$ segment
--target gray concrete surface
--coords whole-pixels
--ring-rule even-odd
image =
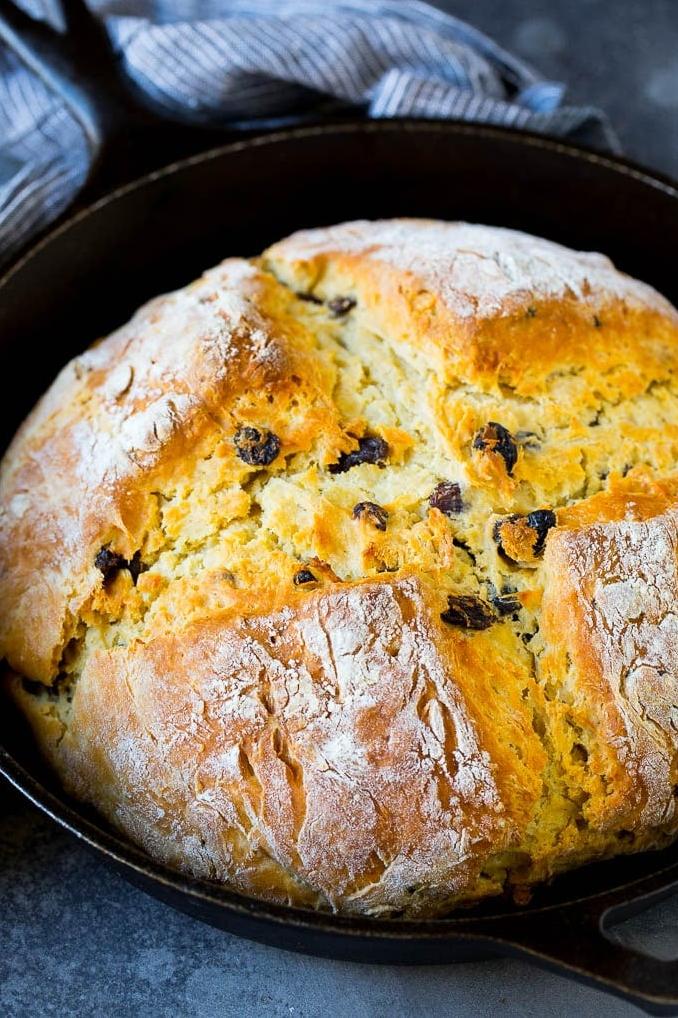
[[[504,1016],[583,1016],[596,1014],[599,1018],[627,1018],[639,1014],[637,1008],[514,960],[496,960],[435,967],[368,966],[306,957],[252,943],[217,931],[172,910],[128,885],[90,852],[15,801],[0,824],[0,1014],[7,1018],[82,1016],[240,1018],[422,1018]],[[624,925],[622,940],[671,957],[678,942],[678,898]]]
[[[606,110],[628,156],[678,178],[678,3],[674,0],[436,0],[436,5],[473,23],[548,77],[567,83],[566,101],[579,105],[592,104]]]
[[[175,912],[133,889],[75,842],[16,799],[0,797],[0,1015],[12,1018],[39,1016],[200,1016],[206,1018],[316,1018],[408,1018],[412,1016],[567,1016],[596,1015],[600,1018],[622,1018],[640,1013],[632,1006],[511,959],[430,969],[363,966],[301,957],[227,936]],[[607,109],[628,155],[678,177],[678,2],[671,0],[571,0],[561,3],[524,0],[460,0],[439,4],[478,25],[552,77],[570,82],[572,101],[593,103]],[[619,927],[619,939],[665,957],[678,957],[678,897]]]
[[[100,860],[15,799],[8,802],[0,826],[0,1014],[7,1018],[82,1016],[240,1018],[430,1018],[483,1018],[487,1015],[548,1017],[596,1015],[600,1018],[629,1018],[640,1013],[635,1007],[515,960],[495,960],[431,968],[421,967],[369,966],[304,957],[256,944],[219,932],[172,910],[128,885]],[[667,957],[678,955],[678,899],[673,899],[618,928],[622,941]]]

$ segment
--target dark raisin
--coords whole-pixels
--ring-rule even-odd
[[[103,575],[105,582],[113,573],[128,566],[127,560],[121,555],[110,550],[109,546],[105,546],[100,549],[95,558],[94,563],[96,567]]]
[[[128,569],[136,586],[139,575],[148,570],[149,566],[142,562],[140,553],[138,550],[129,561],[119,554],[111,551],[109,547],[105,546],[100,549],[95,558],[95,566],[102,572],[105,582],[115,573],[122,569]]]
[[[469,558],[472,564],[475,566],[478,558],[468,544],[458,537],[456,536],[452,538],[452,545],[464,552]]]
[[[528,514],[526,521],[529,527],[536,532],[537,538],[533,547],[533,553],[538,556],[543,552],[546,539],[549,530],[556,525],[556,518],[555,513],[551,510],[545,510],[536,510]]]
[[[132,577],[133,583],[136,586],[139,575],[148,570],[149,566],[141,561],[141,556],[139,551],[136,551],[131,560],[126,564]]]
[[[594,315],[593,318],[593,324],[595,328],[601,328],[602,326],[602,322],[600,318],[596,315]]]
[[[323,304],[322,300],[312,293],[306,292],[297,292],[296,294],[297,298],[303,301],[319,305]]]
[[[249,465],[256,466],[266,466],[273,462],[279,453],[281,445],[280,439],[270,431],[261,430],[251,426],[240,426],[235,433],[234,440],[237,454],[242,461]]]
[[[366,436],[358,440],[358,449],[345,453],[341,453],[336,463],[328,465],[330,473],[337,474],[345,472],[357,465],[364,463],[377,464],[384,467],[389,453],[389,446],[383,438],[376,436]]]
[[[372,526],[381,531],[385,531],[388,518],[388,512],[382,507],[375,503],[368,501],[364,501],[356,504],[353,509],[352,515],[353,519],[366,519]]]
[[[486,450],[499,454],[504,460],[507,472],[510,477],[517,460],[517,448],[515,440],[509,431],[502,425],[496,422],[490,421],[477,431],[473,440],[473,448],[479,450]]]
[[[332,299],[328,303],[328,307],[333,317],[341,317],[345,315],[356,306],[356,302],[354,298],[340,296]]]
[[[556,524],[556,516],[552,510],[539,509],[524,516],[513,514],[496,521],[493,528],[493,538],[502,557],[511,563],[526,562],[540,556],[543,552],[548,531]],[[504,527],[510,528],[502,534]]]
[[[316,577],[309,569],[303,568],[296,572],[293,578],[293,583],[296,585],[301,585],[316,582]]]
[[[514,589],[503,587],[500,595],[492,583],[488,581],[487,585],[488,591],[488,598],[499,617],[514,616],[523,608],[521,602],[516,598]]]
[[[522,604],[512,595],[498,595],[492,599],[492,604],[497,614],[503,617],[516,615],[522,608]]]
[[[441,613],[441,619],[448,624],[471,630],[484,630],[490,627],[496,620],[496,616],[490,605],[485,601],[475,596],[469,595],[449,595],[447,610]]]
[[[437,509],[444,514],[450,516],[458,514],[464,510],[465,506],[461,496],[461,490],[459,484],[453,482],[443,481],[437,485],[429,497],[429,503],[431,507]]]
[[[510,562],[515,561],[507,555],[502,543],[501,528],[508,523],[513,523],[517,521],[521,518],[518,514],[513,514],[496,520],[493,526],[492,533],[493,540],[497,546],[498,552],[503,558]]]
[[[527,309],[526,314],[528,318],[532,318],[536,317],[537,313],[537,309],[533,306],[529,306]]]

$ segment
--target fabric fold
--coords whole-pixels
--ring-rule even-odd
[[[497,124],[560,136],[574,135],[595,147],[616,150],[618,143],[604,115],[598,109],[563,106],[564,85],[546,80],[473,27],[419,0],[229,0],[96,0],[91,6],[104,20],[124,73],[168,116],[220,125],[288,123],[327,108],[328,100],[375,118],[404,117],[455,119]],[[90,156],[81,127],[66,107],[14,54],[0,46],[0,258],[6,259],[64,210],[87,178]],[[54,21],[56,15],[50,0],[25,0],[30,12]]]

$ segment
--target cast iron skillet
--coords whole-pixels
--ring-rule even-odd
[[[185,283],[227,254],[250,255],[294,229],[356,218],[404,215],[457,218],[521,228],[577,247],[605,250],[624,269],[650,282],[676,301],[675,254],[678,243],[678,187],[631,163],[527,134],[457,123],[333,121],[251,137],[205,152],[215,132],[171,124],[141,107],[118,79],[105,40],[78,2],[66,4],[72,46],[59,42],[0,0],[0,30],[63,94],[87,130],[96,164],[80,209],[32,245],[0,281],[0,352],[8,380],[3,392],[2,446],[65,360],[123,320],[147,297]],[[340,917],[262,903],[167,869],[106,827],[100,819],[66,797],[44,771],[18,719],[7,708],[0,722],[0,772],[40,809],[103,856],[129,880],[177,908],[237,934],[292,950],[368,962],[436,963],[511,953],[605,988],[659,1015],[678,1011],[678,963],[656,960],[623,947],[606,932],[613,922],[642,909],[678,888],[678,848],[588,867],[537,891],[531,904],[519,908],[498,900],[435,922]],[[172,152],[202,151],[95,199],[109,185],[167,163]]]

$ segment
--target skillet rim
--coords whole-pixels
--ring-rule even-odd
[[[12,787],[44,814],[91,849],[105,856],[118,869],[132,871],[142,882],[151,881],[164,889],[190,897],[195,903],[232,911],[240,916],[311,931],[388,940],[433,939],[454,935],[485,936],[494,924],[544,917],[577,908],[600,915],[619,904],[648,898],[648,904],[678,885],[678,860],[621,884],[558,901],[535,905],[528,904],[520,909],[474,914],[473,906],[453,912],[448,916],[429,919],[385,918],[339,913],[271,902],[242,894],[224,885],[191,876],[158,861],[123,836],[101,827],[78,809],[78,804],[65,795],[53,792],[0,744],[0,773]],[[485,900],[490,904],[504,900],[498,897]],[[613,862],[613,857],[596,865]],[[652,852],[647,852],[644,858],[652,858]]]
[[[363,120],[341,118],[330,122],[325,121],[288,128],[272,129],[210,148],[194,155],[179,159],[117,187],[79,208],[75,197],[75,212],[69,207],[51,224],[4,266],[0,265],[0,294],[16,273],[47,245],[90,215],[127,194],[151,184],[157,180],[210,160],[246,149],[318,135],[355,132],[376,133],[395,133],[399,129],[407,133],[416,133],[420,130],[490,138],[504,138],[516,144],[523,144],[530,148],[542,149],[602,167],[652,187],[672,198],[678,199],[678,179],[651,169],[636,161],[620,155],[603,153],[592,148],[516,128],[454,120],[399,118]]]

